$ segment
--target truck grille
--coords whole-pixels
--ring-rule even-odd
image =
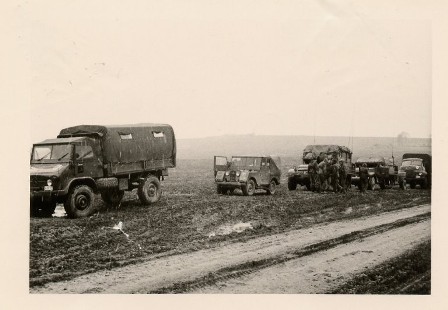
[[[48,177],[47,176],[43,176],[34,175],[30,176],[30,189],[35,191],[38,190],[43,190],[44,186],[48,185],[47,184]]]

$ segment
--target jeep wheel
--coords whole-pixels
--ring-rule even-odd
[[[113,190],[108,190],[101,193],[102,200],[106,203],[105,204],[111,207],[117,207],[120,203],[124,195],[124,191],[123,190],[119,190],[115,189]]]
[[[275,194],[276,190],[276,182],[273,180],[272,180],[269,185],[269,189],[268,187],[267,192],[268,195],[272,195]]]
[[[292,191],[292,190],[296,190],[297,188],[297,184],[294,179],[290,178],[289,180],[288,178],[288,189]]]
[[[95,200],[95,196],[92,190],[89,186],[85,185],[81,185],[71,189],[71,190],[64,204],[64,208],[69,218],[73,218],[86,217],[92,214],[97,210],[94,204]]]
[[[138,187],[138,196],[142,204],[147,205],[157,202],[160,199],[161,195],[161,185],[159,179],[154,176],[148,176],[142,181],[140,183]]]
[[[255,190],[255,183],[251,178],[248,182],[247,180],[247,184],[243,185],[242,188],[243,194],[246,196],[252,196],[254,194]]]
[[[410,187],[411,189],[415,189],[416,185],[415,181],[411,181],[410,183]]]

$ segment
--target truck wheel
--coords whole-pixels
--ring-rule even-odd
[[[427,189],[428,187],[428,180],[426,178],[422,181],[421,186],[422,189]]]
[[[406,180],[404,178],[403,180],[399,180],[399,187],[404,190],[408,189],[407,188]]]
[[[374,190],[375,183],[375,179],[376,178],[373,177],[369,178],[368,182],[368,186],[367,189],[370,190]]]
[[[109,206],[114,207],[118,206],[122,199],[124,195],[124,191],[123,190],[119,190],[116,189],[112,190],[108,190],[101,193],[102,200]]]
[[[288,179],[288,189],[292,191],[292,190],[296,190],[297,188],[297,184],[294,179],[290,178],[292,179]]]
[[[379,184],[381,189],[385,189],[386,185],[386,180],[383,178],[381,178]]]
[[[217,185],[216,189],[218,195],[219,193],[219,195],[223,193],[222,189],[223,188],[219,185]]]
[[[415,181],[411,181],[410,183],[410,187],[411,189],[415,189],[416,185]]]
[[[156,202],[160,199],[161,195],[161,186],[160,182],[157,177],[152,176],[148,176],[148,177],[143,180],[145,181],[140,182],[138,189],[138,196],[143,205],[148,205]]]
[[[70,190],[70,192],[64,204],[64,208],[69,218],[73,218],[86,217],[92,214],[97,210],[94,204],[95,200],[95,196],[92,190],[89,186],[85,185],[80,185]]]
[[[275,194],[276,190],[276,182],[273,180],[272,180],[269,185],[269,187],[267,191],[268,196],[269,195],[271,195]]]
[[[243,185],[242,188],[243,194],[246,196],[252,196],[254,194],[255,190],[255,183],[251,178],[248,182],[247,180],[247,184]]]

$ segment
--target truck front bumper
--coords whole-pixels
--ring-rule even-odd
[[[218,185],[225,187],[240,187],[246,183],[235,182],[237,181],[230,182],[222,181],[221,181],[216,181],[215,183]]]
[[[41,190],[37,191],[30,191],[30,201],[36,200],[49,201],[58,201],[62,199],[67,195],[67,192],[63,190],[58,190],[48,191]]]

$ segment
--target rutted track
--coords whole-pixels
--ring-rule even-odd
[[[65,293],[133,293],[166,292],[182,292],[203,287],[224,280],[242,276],[305,256],[350,242],[378,234],[407,225],[424,221],[425,226],[429,226],[430,208],[429,204],[354,220],[335,222],[328,224],[255,239],[242,243],[237,243],[218,248],[162,258],[136,265],[124,267],[111,271],[99,272],[83,276],[67,281],[48,284],[42,287],[31,288],[31,292],[54,293],[60,292]]]

